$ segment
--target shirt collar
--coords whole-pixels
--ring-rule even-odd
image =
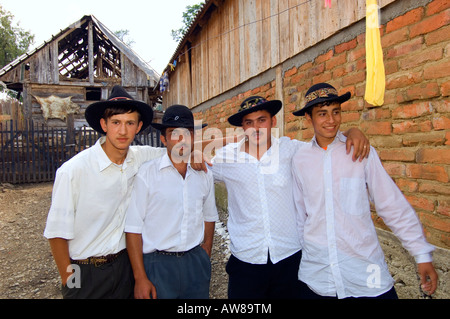
[[[102,146],[106,141],[106,136],[102,136],[97,142],[94,146],[94,150],[97,156],[96,156],[99,166],[99,170],[102,171],[109,167],[109,166],[113,164],[103,149]],[[123,165],[123,169],[125,169],[127,165],[127,163],[129,163],[134,160],[134,155],[132,150],[131,147],[130,147],[127,153],[127,156],[125,160]]]
[[[328,150],[331,146],[332,147],[339,142],[346,143],[347,138],[343,134],[341,131],[338,131],[336,136],[332,143],[331,142],[328,146]],[[322,148],[317,142],[315,134],[311,141],[313,146],[315,146],[321,148]]]
[[[159,166],[159,170],[161,170],[168,167],[172,167],[175,169],[176,169],[174,166],[167,153],[165,153],[161,158],[161,160]],[[189,159],[188,166],[188,171],[192,170],[191,169],[190,161]]]
[[[279,139],[273,136],[271,136],[271,146],[264,154],[261,158],[262,162],[264,158],[269,157],[271,156],[273,151],[278,151],[279,143]],[[242,140],[237,143],[236,142],[237,147],[238,157],[242,159],[243,158],[249,157],[250,155],[244,151],[241,151],[242,147],[246,140],[244,137]]]

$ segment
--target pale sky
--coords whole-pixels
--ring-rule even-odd
[[[11,12],[19,26],[35,35],[34,47],[38,46],[49,40],[61,31],[80,19],[85,15],[93,15],[109,29],[114,32],[120,30],[129,30],[129,36],[135,42],[132,46],[133,50],[156,71],[161,74],[175,51],[177,44],[171,37],[171,30],[180,28],[182,24],[182,14],[185,10],[187,5],[192,5],[201,2],[201,0],[96,0],[78,0],[69,2],[58,0],[1,0],[0,4],[4,10]]]

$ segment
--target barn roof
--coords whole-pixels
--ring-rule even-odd
[[[92,21],[95,26],[103,35],[104,40],[109,42],[119,50],[126,55],[128,59],[132,62],[147,75],[151,82],[156,84],[159,80],[159,74],[150,66],[135,52],[122,41],[102,23],[97,18],[92,15],[86,15],[81,19],[72,24],[65,29],[60,31],[58,34],[53,36],[49,41],[45,41],[44,43],[19,57],[7,65],[0,69],[0,77],[1,77],[22,63],[27,59],[41,50],[47,45],[57,39],[67,37],[87,22]],[[76,48],[72,49],[76,51]],[[70,45],[71,43],[66,44]]]

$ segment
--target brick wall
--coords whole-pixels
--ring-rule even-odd
[[[311,85],[320,82],[327,82],[335,86],[342,93],[350,91],[353,98],[343,104],[343,128],[358,127],[369,137],[372,145],[376,148],[385,167],[417,212],[423,224],[427,237],[431,243],[444,248],[450,248],[450,94],[450,2],[446,0],[435,0],[422,7],[411,10],[393,19],[381,26],[381,37],[385,60],[386,80],[385,104],[380,107],[374,107],[364,101],[365,83],[365,34],[360,34],[321,53],[312,60],[285,70],[281,81],[284,107],[285,135],[295,139],[308,140],[313,136],[312,126],[301,118],[293,116],[292,112],[304,104],[304,94]],[[239,103],[246,97],[257,94],[273,100],[276,95],[276,81],[272,81],[234,96],[195,115],[199,119],[224,131],[229,125],[226,118],[238,111]],[[381,228],[387,228],[375,214],[374,221]]]

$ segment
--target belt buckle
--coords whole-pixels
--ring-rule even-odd
[[[94,265],[95,267],[99,267],[103,265],[107,262],[107,258],[103,257],[99,257],[101,258],[94,258]]]

